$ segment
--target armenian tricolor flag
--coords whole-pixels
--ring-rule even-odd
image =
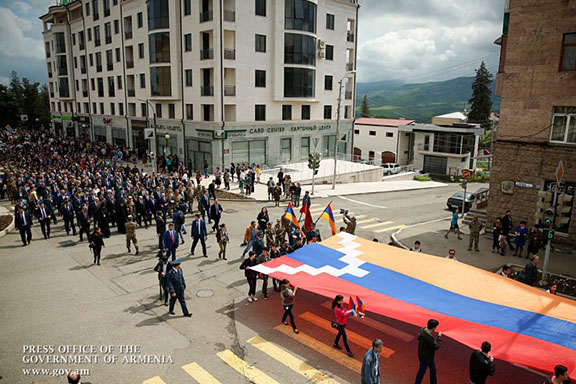
[[[332,235],[334,235],[337,233],[336,226],[330,203],[326,208],[320,216],[320,218],[322,218],[328,221],[332,231]]]
[[[365,317],[365,307],[363,301],[357,296],[356,295],[357,304],[358,302],[358,307],[357,311],[358,317],[362,318]]]
[[[292,206],[291,203],[289,203],[285,214],[285,217],[289,219],[295,227],[300,227],[299,223],[296,217]]]

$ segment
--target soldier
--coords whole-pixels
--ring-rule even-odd
[[[345,213],[343,219],[345,225],[346,223],[346,232],[353,235],[355,234],[356,224],[356,219],[354,216],[350,217],[347,213]]]
[[[136,237],[136,233],[135,233],[137,225],[133,220],[133,218],[131,214],[129,217],[128,215],[128,221],[125,225],[126,233],[126,245],[129,253],[131,252],[130,243],[132,242],[135,247],[137,256],[139,253],[138,242]]]
[[[286,211],[282,218],[282,223],[286,234],[290,234],[292,230],[292,222],[286,215]]]
[[[167,283],[169,292],[171,296],[169,306],[169,314],[174,315],[174,306],[177,299],[180,303],[184,316],[189,317],[193,316],[188,311],[185,300],[184,293],[186,285],[181,267],[181,263],[180,259],[176,259],[172,261],[173,269],[167,273]]]
[[[281,224],[281,219],[277,219],[277,223],[274,227],[275,235],[275,243],[278,244],[282,244],[285,240],[285,231],[282,225]]]
[[[479,241],[480,231],[484,228],[483,224],[478,221],[478,217],[474,216],[469,224],[470,235],[469,236],[469,244],[468,251],[471,251],[474,244],[475,251],[479,251],[478,245]]]
[[[266,246],[269,248],[271,248],[273,243],[274,243],[274,238],[275,232],[272,226],[272,223],[268,221],[265,232],[266,242]]]

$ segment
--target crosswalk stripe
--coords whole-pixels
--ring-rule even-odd
[[[220,382],[216,379],[208,372],[198,364],[194,362],[194,363],[189,364],[182,367],[186,372],[200,384],[220,384]]]
[[[217,353],[217,355],[226,363],[234,369],[239,373],[246,377],[250,382],[257,384],[280,384],[278,382],[253,366],[241,359],[235,354],[230,350],[225,350]]]
[[[357,320],[361,322],[366,326],[396,338],[405,342],[409,342],[413,340],[415,336],[411,334],[404,332],[393,327],[382,323],[374,319],[369,317],[362,318]],[[321,306],[330,310],[331,310],[331,302],[324,302]],[[351,318],[351,320],[355,320],[358,318]]]
[[[280,332],[298,342],[316,351],[335,362],[357,373],[360,373],[362,364],[358,361],[345,355],[341,352],[314,338],[303,333],[302,331],[297,335],[293,333],[292,329],[281,324],[275,327],[274,329]]]
[[[309,211],[312,213],[314,213],[314,214],[323,212],[326,209],[324,208],[313,208]]]
[[[298,316],[301,318],[325,330],[327,330],[333,333],[337,333],[337,330],[331,327],[330,322],[324,318],[314,314],[310,312],[306,312]],[[352,331],[348,330],[346,332],[349,341],[353,343],[362,347],[367,350],[372,348],[372,341],[365,337]],[[381,355],[386,358],[389,358],[395,351],[384,346]]]
[[[338,382],[296,357],[272,343],[267,341],[258,335],[246,341],[258,349],[286,366],[301,375],[308,379],[309,382],[327,384],[338,384]]]
[[[365,226],[361,226],[360,228],[362,229],[366,229],[373,228],[380,226],[392,224],[394,222],[390,221],[384,221],[386,222],[382,222]]]
[[[158,376],[151,378],[144,381],[143,380],[143,384],[167,384]]]
[[[377,233],[385,232],[389,231],[406,227],[406,225],[402,225],[404,224],[400,225],[385,228],[377,230],[373,231]]]
[[[375,218],[370,218],[365,220],[359,221],[357,221],[357,224],[363,224],[375,221],[378,219]]]

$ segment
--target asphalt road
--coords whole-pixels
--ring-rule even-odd
[[[158,299],[157,277],[152,269],[156,262],[156,240],[153,228],[137,230],[141,255],[126,254],[124,235],[116,234],[106,241],[101,266],[94,266],[86,243],[81,243],[64,232],[60,221],[49,240],[42,239],[38,225],[33,228],[34,239],[30,247],[22,247],[17,233],[11,233],[0,239],[0,346],[0,383],[65,383],[66,379],[53,377],[75,368],[87,370],[85,379],[95,384],[145,383],[150,384],[211,383],[291,383],[320,382],[324,373],[340,383],[359,383],[358,369],[363,355],[374,337],[383,339],[387,350],[381,361],[382,383],[412,383],[417,367],[417,327],[368,313],[366,320],[352,320],[348,330],[354,359],[332,348],[334,332],[329,326],[331,313],[327,306],[329,299],[299,290],[295,307],[296,321],[301,333],[297,336],[279,322],[282,312],[278,294],[273,293],[269,299],[251,303],[246,302],[247,285],[239,266],[241,249],[239,245],[246,225],[254,219],[263,204],[224,202],[224,220],[232,237],[227,261],[217,260],[217,247],[213,234],[209,238],[208,258],[189,256],[190,237],[179,250],[188,287],[186,293],[188,307],[194,316],[184,319],[177,304],[175,316],[168,316],[167,310]],[[350,210],[359,220],[357,235],[387,241],[393,227],[446,217],[445,200],[458,186],[439,189],[369,195],[349,196],[332,200],[335,216],[340,208]],[[447,338],[437,356],[440,383],[465,383],[470,350]],[[497,374],[489,383],[542,383],[542,376],[498,360]],[[45,362],[47,358],[70,358],[70,356],[90,358],[90,363]],[[68,353],[73,345],[94,346],[95,353]],[[322,210],[329,199],[313,200],[312,211]],[[270,208],[271,220],[280,217],[282,209]],[[320,221],[323,236],[329,236],[328,226]],[[22,371],[37,368],[48,369],[44,372]]]

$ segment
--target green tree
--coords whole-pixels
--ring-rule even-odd
[[[364,96],[361,108],[361,117],[371,117],[370,110],[368,103],[367,95],[364,95]]]
[[[476,71],[476,75],[474,83],[472,85],[472,98],[468,100],[471,105],[471,109],[468,115],[468,121],[474,123],[480,123],[487,126],[489,125],[489,120],[492,109],[491,90],[491,86],[493,75],[487,70],[484,62],[482,62],[480,66]]]
[[[48,126],[50,118],[48,91],[46,86],[41,86],[36,82],[31,82],[26,78],[20,79],[14,70],[10,76],[10,82],[8,87],[0,84],[0,116],[2,116],[2,124],[9,124],[13,126],[20,126],[32,128],[39,128],[41,125]],[[20,116],[27,115],[28,122],[22,122]]]

